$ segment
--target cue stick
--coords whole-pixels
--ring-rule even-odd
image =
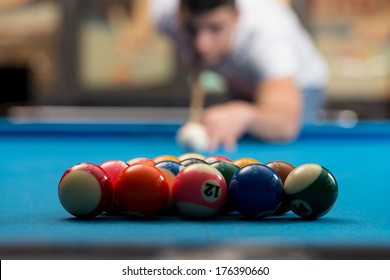
[[[204,99],[205,95],[203,86],[201,85],[200,76],[200,71],[195,71],[192,76],[191,90],[190,94],[191,94],[190,106],[189,111],[189,122],[200,122],[202,116],[204,104]]]

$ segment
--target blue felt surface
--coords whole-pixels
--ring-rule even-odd
[[[320,163],[333,172],[339,182],[339,198],[333,210],[327,216],[315,221],[304,221],[290,213],[280,217],[249,221],[238,216],[218,217],[207,220],[194,220],[174,216],[160,217],[150,220],[142,220],[104,216],[88,221],[72,218],[60,205],[57,195],[57,184],[63,172],[73,164],[85,161],[98,163],[110,159],[126,160],[136,157],[153,157],[164,154],[180,155],[184,152],[177,147],[174,139],[175,125],[92,125],[16,125],[3,122],[0,127],[0,246],[10,244],[81,244],[86,245],[107,244],[142,245],[235,244],[321,245],[334,244],[390,245],[390,184],[388,179],[390,151],[390,123],[363,123],[352,129],[346,129],[333,126],[306,127],[300,139],[293,143],[277,144],[262,143],[249,138],[241,141],[237,151],[232,154],[222,151],[216,153],[232,158],[253,157],[265,163],[272,160],[281,159],[296,165],[307,163]]]

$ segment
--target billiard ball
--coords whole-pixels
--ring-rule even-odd
[[[165,209],[172,209],[174,205],[173,200],[172,187],[173,189],[173,183],[176,177],[176,176],[185,166],[175,161],[167,160],[165,161],[157,162],[154,166],[160,169],[166,176],[168,180],[170,189],[170,193],[168,201],[166,206]]]
[[[75,216],[81,218],[92,218],[102,213],[111,204],[113,193],[113,187],[110,179],[106,172],[100,167],[92,163],[81,163],[76,165],[75,165],[65,171],[60,180],[58,186],[58,196],[61,204],[67,212]]]
[[[211,166],[212,166],[218,170],[223,176],[226,182],[227,186],[229,186],[230,183],[233,176],[240,168],[231,162],[221,161],[217,161],[211,164]],[[228,187],[227,198],[226,196],[225,203],[220,211],[221,214],[232,213],[235,209],[232,200],[231,195],[229,192],[229,187]]]
[[[121,160],[108,160],[98,165],[105,170],[110,179],[113,186],[114,188],[117,179],[119,175],[123,170],[129,166],[127,163]],[[119,205],[116,200],[114,194],[112,200],[108,208],[104,211],[110,214],[120,214],[122,211],[119,206]]]
[[[229,185],[233,176],[240,168],[231,162],[222,161],[218,161],[211,164],[210,165],[218,170],[223,176],[225,180],[227,185]]]
[[[218,161],[233,162],[232,160],[228,158],[223,156],[216,155],[214,156],[210,156],[205,159],[205,163],[206,162],[209,164],[211,164]]]
[[[245,165],[254,164],[258,164],[262,163],[257,160],[252,158],[245,157],[247,158],[240,158],[233,161],[234,164],[241,168],[247,166]]]
[[[267,166],[271,168],[279,175],[281,179],[283,184],[284,184],[285,181],[290,172],[296,167],[287,162],[279,160],[276,160],[271,162],[266,163]],[[281,215],[289,211],[290,211],[290,203],[285,193],[283,193],[282,201],[280,205],[277,210],[272,214],[274,215]]]
[[[318,164],[304,164],[294,169],[287,177],[284,186],[284,190],[290,201],[291,209],[297,215],[305,219],[316,219],[328,213],[333,208],[338,196],[338,185],[335,177],[328,169]]]
[[[178,132],[176,136],[176,140],[179,146],[188,151],[193,152],[202,152],[206,151],[209,147],[209,137],[204,126],[200,123],[196,122],[188,122],[181,127]]]
[[[114,189],[114,195],[124,213],[134,215],[145,217],[154,216],[163,210],[169,197],[169,185],[168,181],[162,172],[156,167],[143,164],[135,164],[137,165],[132,165],[123,170],[118,177]]]
[[[203,160],[207,159],[206,158],[204,155],[197,153],[185,153],[181,155],[177,158],[179,158],[179,162],[184,160],[187,159],[191,158],[195,158]]]
[[[163,210],[170,209],[172,209],[174,205],[173,198],[173,193],[172,188],[173,190],[173,184],[176,178],[176,176],[171,170],[161,167],[159,167],[155,166],[163,173],[167,180],[169,188],[169,195],[166,203]]]
[[[184,167],[185,169],[185,166],[177,162],[169,160],[164,161],[158,162],[153,166],[155,166],[159,168],[164,168],[169,170],[174,173],[175,177]]]
[[[138,164],[143,164],[152,166],[156,163],[151,159],[143,157],[136,157],[138,158],[134,158],[127,161],[126,163],[130,166]]]
[[[176,157],[171,155],[161,155],[156,157],[152,160],[156,163],[158,163],[164,161],[169,161],[167,160],[171,161],[180,162],[179,158]]]
[[[207,164],[204,160],[197,158],[189,158],[185,159],[181,161],[180,162],[181,165],[185,166],[185,167],[193,164],[200,163]]]
[[[183,214],[194,217],[207,217],[219,212],[225,201],[227,192],[227,188],[225,180],[221,173],[215,168],[207,164],[201,163],[197,163],[189,166],[183,169],[177,176],[173,186],[173,198],[177,207]]]
[[[234,174],[230,183],[228,191],[236,210],[242,215],[249,218],[263,218],[272,214],[277,208],[281,202],[283,193],[283,186],[280,178],[275,171],[269,167],[262,164],[251,164],[241,168]]]

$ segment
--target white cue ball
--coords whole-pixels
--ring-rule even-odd
[[[210,141],[205,128],[202,124],[195,122],[188,122],[181,127],[178,132],[176,136],[176,140],[179,146],[180,146],[186,150],[192,152],[204,152],[208,150]]]

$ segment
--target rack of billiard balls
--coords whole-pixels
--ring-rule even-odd
[[[178,156],[159,156],[153,159],[147,158],[135,158],[125,162],[121,160],[110,160],[97,164],[87,162],[74,165],[64,172],[58,183],[58,197],[64,209],[76,217],[86,219],[94,218],[104,212],[116,215],[133,215],[144,217],[160,215],[170,209],[176,209],[178,214],[201,218],[222,214],[236,213],[248,218],[260,219],[273,215],[282,215],[290,210],[304,219],[316,219],[326,214],[333,208],[338,196],[338,184],[333,174],[326,168],[318,164],[304,164],[296,167],[287,162],[278,160],[263,164],[252,158],[240,158],[234,161],[222,156],[207,157],[194,153]]]

